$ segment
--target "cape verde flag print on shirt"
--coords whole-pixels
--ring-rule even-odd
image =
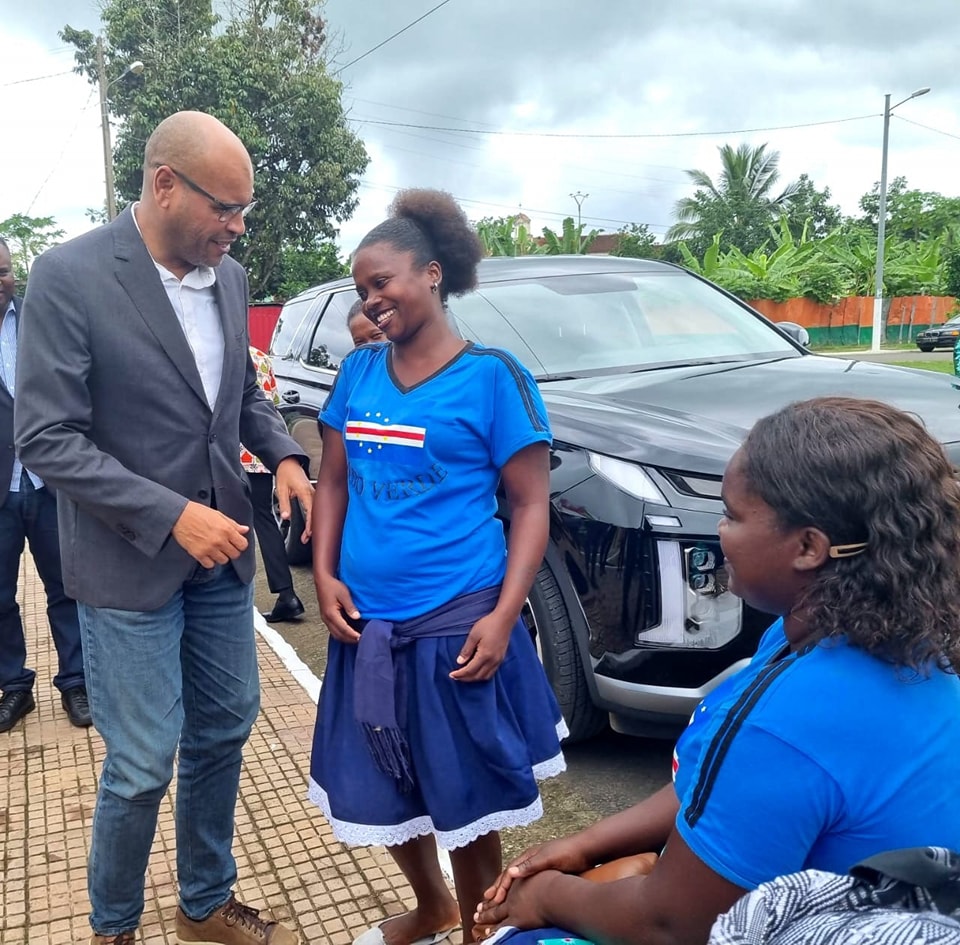
[[[505,560],[504,528],[497,517],[497,490],[502,466],[519,450],[533,443],[551,441],[545,410],[533,377],[509,353],[470,344],[433,375],[407,388],[392,374],[389,344],[374,344],[358,348],[343,361],[334,386],[320,415],[322,423],[342,433],[347,462],[348,504],[340,553],[340,573],[363,617],[381,616],[394,620],[421,615],[463,593],[495,585],[502,580]]]
[[[380,410],[373,414],[368,410],[361,420],[348,420],[344,432],[349,452],[354,452],[354,443],[361,453],[373,454],[375,449],[382,459],[389,459],[403,463],[406,459],[402,451],[406,449],[424,449],[427,428],[399,423],[391,423],[389,417],[383,417]]]

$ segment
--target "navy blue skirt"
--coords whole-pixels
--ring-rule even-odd
[[[527,629],[519,621],[512,633],[505,658],[492,679],[484,682],[459,682],[449,679],[466,636],[420,639],[395,653],[395,661],[406,660],[407,694],[407,737],[415,780],[414,790],[401,794],[394,780],[376,766],[352,712],[356,647],[330,639],[326,671],[320,693],[311,764],[310,797],[326,815],[336,837],[346,844],[394,846],[433,832],[440,847],[451,849],[463,846],[492,831],[529,824],[543,815],[537,780],[558,774],[566,768],[559,742],[567,730]]]

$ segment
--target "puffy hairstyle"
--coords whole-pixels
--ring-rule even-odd
[[[483,246],[461,207],[448,192],[426,189],[407,189],[399,192],[390,206],[388,219],[374,227],[360,242],[358,249],[382,242],[389,244],[399,251],[413,253],[415,266],[424,267],[434,260],[440,264],[443,274],[439,289],[443,302],[451,295],[462,295],[477,285],[477,266],[483,255]]]

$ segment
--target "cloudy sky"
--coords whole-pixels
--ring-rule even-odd
[[[712,4],[693,0],[449,0],[374,53],[362,54],[437,6],[440,0],[327,0],[326,15],[337,44],[333,69],[363,57],[343,70],[345,105],[371,156],[356,214],[341,224],[340,242],[347,251],[380,219],[397,188],[408,186],[436,186],[456,194],[471,218],[525,211],[537,229],[577,214],[578,193],[584,224],[611,232],[630,222],[645,223],[660,236],[673,221],[672,206],[691,190],[682,171],[696,166],[716,176],[718,145],[767,142],[780,153],[784,181],[805,172],[848,213],[880,176],[884,94],[893,93],[893,104],[926,85],[933,91],[896,109],[890,126],[889,176],[906,175],[910,186],[960,196],[960,19],[956,0],[713,0]],[[71,236],[89,228],[84,209],[104,205],[103,161],[97,96],[82,78],[67,73],[73,58],[56,34],[63,24],[98,30],[98,0],[9,0],[0,25],[6,141],[0,156],[0,220],[14,213],[53,217]]]

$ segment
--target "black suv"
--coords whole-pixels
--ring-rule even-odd
[[[450,302],[450,313],[463,337],[511,350],[537,377],[553,426],[550,545],[525,613],[573,738],[587,737],[609,721],[619,731],[648,735],[673,734],[708,690],[747,662],[770,618],[745,606],[728,592],[716,525],[721,515],[720,484],[725,465],[755,420],[789,402],[825,394],[879,398],[920,415],[954,458],[960,461],[960,396],[946,375],[809,354],[795,325],[777,327],[744,304],[683,268],[652,262],[605,256],[491,258],[481,262],[479,290]],[[348,278],[311,289],[284,305],[270,350],[291,432],[316,456],[316,417],[342,358],[353,348],[345,317],[357,294]],[[303,555],[294,523],[287,548]]]

